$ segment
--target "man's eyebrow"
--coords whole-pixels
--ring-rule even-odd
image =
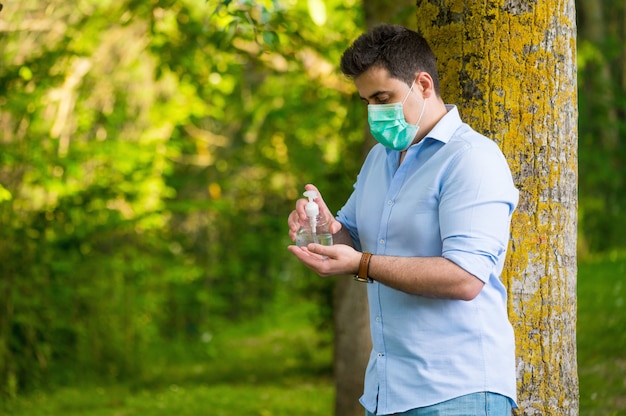
[[[380,90],[382,91],[377,91],[366,98],[362,96],[360,96],[360,99],[365,101],[373,99],[380,95],[387,94],[391,94],[391,91]]]

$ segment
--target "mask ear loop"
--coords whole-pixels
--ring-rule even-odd
[[[415,84],[415,81],[413,81],[413,82],[403,101],[402,100],[402,105],[404,105],[408,98]]]
[[[416,125],[419,126],[419,124],[424,114],[425,110],[425,106],[427,99],[426,97],[424,100],[424,101],[421,113],[417,122]]]
[[[425,98],[421,113],[417,122],[415,125],[418,126],[424,114],[425,110],[425,106],[427,98]],[[407,94],[402,102],[402,105],[405,105],[404,104],[408,98],[415,84],[415,80],[414,80]]]

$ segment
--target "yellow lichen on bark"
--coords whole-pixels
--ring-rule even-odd
[[[458,104],[465,121],[497,142],[507,157],[520,193],[520,203],[513,219],[511,244],[504,279],[509,291],[509,314],[517,335],[519,402],[522,414],[576,415],[578,407],[575,340],[576,288],[577,134],[574,0],[508,0],[473,2],[465,0],[417,0],[417,29],[429,40],[439,60],[442,94],[445,101]]]

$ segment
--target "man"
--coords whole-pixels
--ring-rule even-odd
[[[415,32],[398,26],[382,25],[359,37],[344,53],[341,60],[341,71],[353,79],[361,98],[368,106],[368,120],[372,134],[379,142],[369,153],[357,178],[352,194],[331,224],[335,245],[289,246],[289,250],[304,264],[322,276],[354,274],[357,280],[367,282],[372,342],[373,346],[365,376],[364,394],[360,400],[368,415],[510,415],[516,399],[514,334],[507,317],[506,290],[500,279],[508,244],[510,223],[518,198],[507,163],[497,145],[462,122],[455,106],[445,104],[441,98],[434,54],[424,39]],[[306,200],[298,200],[294,211],[289,215],[290,236],[294,239]],[[317,201],[323,213],[331,214],[321,197]],[[305,189],[318,191],[312,184]]]

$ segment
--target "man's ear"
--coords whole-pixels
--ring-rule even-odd
[[[426,72],[422,71],[415,74],[415,84],[421,92],[424,98],[428,98],[435,95],[434,84],[432,77]]]

